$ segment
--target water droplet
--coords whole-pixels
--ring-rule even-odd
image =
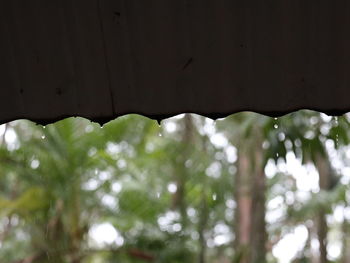
[[[159,132],[158,136],[161,137],[162,137],[162,134]]]
[[[274,124],[274,128],[277,129],[279,127],[278,124]]]
[[[47,137],[44,135],[42,135],[41,138],[44,139]]]
[[[279,153],[276,153],[276,157],[279,157]]]
[[[46,126],[43,126],[43,129],[46,129]]]
[[[336,148],[338,148],[339,139],[339,135],[337,133],[336,136],[336,146],[335,144]]]
[[[278,120],[277,116],[276,118],[275,116],[274,120]]]

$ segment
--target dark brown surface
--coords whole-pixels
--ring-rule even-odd
[[[2,0],[0,10],[0,122],[23,118],[43,122],[51,122],[67,116],[80,116],[103,122],[128,113],[137,113],[159,119],[184,112],[197,113],[215,118],[246,110],[272,115],[279,115],[299,109],[312,109],[332,114],[340,114],[350,110],[350,2],[346,0],[215,0]]]

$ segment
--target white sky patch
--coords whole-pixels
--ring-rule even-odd
[[[13,151],[19,148],[20,146],[15,130],[10,127],[8,127],[5,134],[4,138],[7,145],[7,149],[10,151]]]
[[[217,234],[229,234],[230,232],[230,227],[224,223],[223,222],[219,222],[221,223],[216,224],[214,228],[214,233]]]
[[[97,152],[97,149],[94,147],[93,147],[89,149],[88,152],[88,156],[90,157],[94,156]]]
[[[230,208],[226,208],[228,209],[225,209],[225,219],[228,221],[232,221],[234,217],[234,210]]]
[[[176,224],[172,225],[172,231],[174,232],[178,232],[182,230],[182,227],[180,223],[174,223]]]
[[[195,209],[190,207],[190,208],[187,209],[187,215],[190,217],[194,217],[196,214],[197,213]]]
[[[350,207],[346,207],[343,212],[344,214],[344,218],[348,220],[350,220]]]
[[[228,199],[225,203],[227,207],[231,209],[235,209],[237,205],[236,204],[235,200],[231,199]]]
[[[233,163],[236,162],[237,158],[237,150],[234,146],[230,145],[225,148],[225,152],[227,159],[227,160],[229,163]]]
[[[285,194],[285,200],[287,205],[292,205],[295,201],[295,196],[293,192],[291,191],[287,191]]]
[[[340,180],[342,184],[347,185],[350,183],[350,167],[343,167],[341,170],[342,176]]]
[[[342,223],[344,220],[344,206],[342,205],[337,205],[333,211],[333,217],[335,221],[335,222],[340,223]]]
[[[180,216],[178,212],[170,211],[168,211],[163,215],[159,217],[157,221],[159,226],[162,231],[172,232],[176,232],[181,231],[182,228],[181,224],[174,222],[175,221],[179,220]]]
[[[230,242],[230,239],[228,235],[223,235],[222,234],[215,236],[214,241],[214,242],[216,246],[220,246],[226,244]]]
[[[8,128],[5,135],[5,140],[7,144],[12,144],[16,142],[17,138],[17,136],[15,132],[12,128]]]
[[[225,138],[224,134],[220,133],[216,133],[212,135],[211,134],[210,139],[211,143],[218,148],[223,148],[228,146],[228,141],[226,137]]]
[[[102,247],[106,245],[111,245],[122,246],[124,243],[124,239],[120,234],[113,226],[112,224],[108,223],[103,223],[101,224],[93,225],[90,230],[89,232],[89,236],[94,240],[99,247]]]
[[[127,164],[127,162],[123,159],[119,159],[117,162],[117,164],[118,168],[122,170],[126,168]]]
[[[208,244],[206,245],[210,248],[213,248],[215,245],[214,240],[211,238],[209,238],[206,243]]]
[[[164,125],[165,130],[169,133],[173,133],[174,132],[177,130],[177,124],[175,122],[171,121],[167,121],[163,124],[161,125]]]
[[[318,253],[319,251],[318,252],[319,248],[319,242],[316,238],[312,238],[311,241],[311,248],[314,252],[315,254],[315,252]]]
[[[108,142],[106,147],[106,151],[108,154],[113,155],[120,153],[122,151],[122,147],[119,144],[111,142]]]
[[[148,153],[152,153],[155,149],[155,147],[154,143],[150,142],[147,142],[145,148],[146,148],[146,152]]]
[[[349,160],[350,158],[350,147],[346,147],[345,154],[346,152],[346,156]],[[1,135],[1,131],[0,133]]]
[[[171,118],[177,119],[181,119],[185,117],[185,114],[181,114],[177,115]]]
[[[200,132],[203,133],[203,132],[208,135],[210,136],[214,134],[216,132],[215,125],[214,121],[208,118],[207,119],[206,117],[205,122],[202,129],[200,129]]]
[[[267,203],[267,209],[265,217],[266,222],[267,222],[270,224],[272,224],[279,220],[280,220],[280,218],[284,216],[285,212],[285,209],[284,200],[282,196],[278,195],[272,199]]]
[[[272,210],[275,209],[276,209],[282,206],[284,202],[284,200],[282,196],[279,195],[270,200],[267,204],[267,208]]]
[[[118,182],[114,182],[113,184],[112,182],[112,191],[116,193],[119,193],[122,189],[122,184]]]
[[[308,191],[301,191],[297,190],[295,195],[296,199],[301,202],[305,202],[309,200],[311,197],[311,193]]]
[[[216,161],[216,162],[211,163],[211,164],[205,171],[206,175],[213,178],[219,178],[221,175],[221,167],[222,169],[221,163]]]
[[[335,260],[339,259],[339,258],[341,254],[341,242],[339,241],[334,242],[330,243],[327,247],[328,256],[330,260]]]
[[[175,193],[177,190],[177,185],[175,183],[172,183],[168,184],[167,188],[170,193]]]
[[[284,211],[281,209],[275,209],[273,210],[269,210],[266,212],[265,219],[267,223],[272,224],[281,219],[282,216],[284,216]]]
[[[265,167],[265,173],[267,177],[267,178],[271,178],[275,176],[274,175],[278,172],[277,169],[277,168],[273,160],[270,159],[267,163]]]
[[[111,179],[112,175],[109,171],[102,171],[98,174],[98,178],[103,181],[109,180]]]
[[[285,174],[288,173],[287,165],[285,161],[281,158],[280,157],[277,161],[277,169],[280,173],[281,172]]]
[[[191,231],[191,238],[194,240],[198,240],[199,239],[199,235],[198,232],[193,231],[192,233]]]
[[[323,120],[324,121],[326,122],[330,122],[333,118],[332,116],[327,115],[323,113],[320,113],[320,115]]]
[[[37,169],[40,165],[40,161],[36,159],[33,159],[30,164],[31,168],[33,169]]]
[[[101,200],[102,204],[107,207],[111,209],[115,209],[117,205],[117,200],[114,196],[106,194],[106,195],[103,196]]]
[[[219,223],[214,226],[214,242],[215,246],[220,246],[228,243],[231,241],[230,228],[229,226],[222,222]]]
[[[293,232],[285,235],[274,247],[272,251],[274,256],[277,258],[279,263],[290,263],[291,261],[304,246],[306,241],[307,241],[308,235],[308,231],[306,227],[302,225],[300,225],[295,228]]]
[[[92,132],[94,129],[94,127],[90,124],[85,127],[85,132],[88,133]]]
[[[318,173],[316,169],[313,164],[302,165],[300,160],[295,157],[294,153],[290,152],[288,152],[286,157],[287,161],[286,166],[287,172],[293,176],[296,180],[297,187],[299,191],[303,191],[308,192],[310,191],[314,192],[318,192],[319,190],[319,182],[318,184],[319,178]]]
[[[3,135],[5,131],[6,124],[2,124],[1,126],[0,124],[0,136],[4,136]]]
[[[96,190],[100,185],[100,182],[97,180],[93,178],[90,179],[82,184],[82,188],[83,190],[92,191]]]

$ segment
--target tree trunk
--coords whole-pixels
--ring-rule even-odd
[[[319,214],[317,228],[318,226],[317,233],[318,235],[320,258],[319,262],[322,263],[327,263],[327,238],[328,228],[326,220],[325,213],[322,211],[320,211]]]
[[[326,213],[322,207],[318,213],[316,225],[317,225],[317,233],[319,244],[319,263],[327,263],[327,240],[328,228],[326,218]],[[328,191],[330,187],[330,182],[331,178],[329,163],[324,157],[319,155],[316,161],[316,165],[319,175],[319,184],[320,190],[324,191]]]
[[[236,240],[235,239],[236,262],[243,263],[262,263],[266,262],[266,240],[267,238],[265,222],[265,193],[266,187],[263,160],[263,153],[262,144],[258,132],[254,131],[254,135],[252,141],[246,142],[239,147],[238,152],[238,171],[235,178],[235,197],[237,201],[235,232]]]
[[[207,259],[206,255],[207,247],[205,235],[205,231],[207,227],[209,216],[209,211],[207,195],[207,180],[205,176],[202,181],[201,202],[201,204],[198,210],[199,210],[199,220],[198,224],[199,242],[200,249],[198,259],[198,263],[206,263]],[[208,138],[206,137],[202,137],[202,151],[207,154],[207,142]]]
[[[185,198],[185,194],[186,178],[188,173],[187,171],[186,162],[191,156],[190,150],[191,144],[193,138],[193,134],[194,126],[192,116],[186,113],[183,122],[184,128],[183,132],[182,141],[184,145],[184,151],[182,155],[180,167],[180,172],[176,176],[177,191],[175,193],[177,201],[177,206],[179,210],[181,217],[181,223],[184,231],[187,224],[187,206]]]
[[[239,259],[238,262],[243,263],[250,263],[250,250],[249,252],[250,244],[251,230],[252,208],[251,181],[251,175],[249,167],[249,160],[246,154],[241,149],[239,153],[238,162],[238,171],[236,175],[236,194],[237,202],[236,223],[235,228],[236,226],[236,251],[239,255]]]
[[[180,216],[180,220],[182,231],[186,231],[188,220],[187,212],[186,193],[186,182],[188,173],[186,165],[186,161],[191,158],[191,143],[193,139],[194,124],[193,123],[192,117],[190,114],[186,114],[182,121],[183,130],[182,131],[182,137],[181,139],[183,147],[179,153],[178,158],[173,159],[175,169],[173,177],[176,185],[176,190],[172,197],[172,201],[171,208],[174,210],[179,212]],[[181,234],[181,241],[184,246],[186,236]]]
[[[266,188],[266,178],[264,173],[262,144],[258,142],[256,146],[255,159],[255,177],[253,181],[253,202],[252,206],[253,212],[252,224],[251,241],[252,250],[251,253],[251,263],[264,263],[266,260],[266,244],[267,238],[265,218],[266,212],[266,206],[265,208],[266,198],[265,194]]]
[[[198,226],[199,240],[200,250],[199,252],[198,263],[205,263],[206,261],[206,248],[207,250],[206,240],[204,235],[208,219],[208,209],[206,197],[205,193],[203,191],[202,196],[202,198],[200,212],[200,218]]]

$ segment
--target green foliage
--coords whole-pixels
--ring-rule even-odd
[[[155,121],[136,115],[124,116],[106,124],[102,127],[83,118],[69,118],[44,127],[22,120],[9,123],[0,139],[0,261],[12,263],[19,262],[60,262],[64,263],[147,262],[188,263],[199,262],[200,254],[204,255],[205,262],[242,262],[244,251],[234,249],[236,222],[235,177],[237,173],[237,161],[234,155],[244,148],[250,161],[250,168],[272,162],[276,167],[287,162],[291,153],[304,164],[316,164],[320,157],[324,158],[329,166],[329,173],[337,177],[333,188],[310,193],[310,198],[301,202],[296,197],[298,190],[295,178],[286,171],[279,170],[267,179],[267,202],[282,196],[283,204],[278,209],[284,214],[266,227],[270,237],[281,238],[292,228],[313,219],[320,209],[330,216],[336,205],[347,205],[348,187],[338,182],[343,175],[331,165],[329,145],[333,144],[338,153],[343,151],[346,160],[346,148],[349,143],[349,121],[346,116],[330,119],[312,111],[301,111],[276,119],[253,113],[243,112],[213,123],[203,117],[194,115],[164,120],[161,127]],[[97,241],[92,234],[95,226],[109,224],[112,228],[100,235]],[[295,262],[309,262],[302,250]],[[215,136],[224,137],[223,142],[215,142]],[[257,153],[262,160],[261,164],[255,161]],[[296,199],[287,203],[288,195]],[[271,263],[277,261],[271,255]]]

